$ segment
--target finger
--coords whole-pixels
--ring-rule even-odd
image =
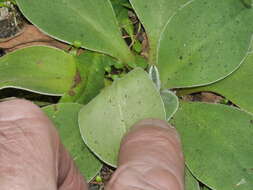
[[[114,174],[107,187],[105,188],[108,190],[114,190],[118,189],[125,190],[173,190],[184,190],[184,160],[181,148],[180,140],[175,128],[170,127],[165,121],[150,119],[137,123],[122,141],[119,157],[119,167]]]
[[[60,175],[71,176],[72,170],[63,170],[60,168],[64,167],[64,163],[60,159],[62,155],[67,154],[65,150],[60,143],[59,137],[54,126],[38,107],[28,101],[16,99],[11,101],[0,103],[0,190],[14,189],[16,190],[43,189],[56,190],[58,187],[58,179]],[[72,162],[70,157],[66,157],[66,163],[70,163]],[[73,184],[76,184],[74,176],[73,174]],[[67,172],[62,175],[61,171]],[[85,186],[81,188],[79,189],[85,189]]]
[[[0,102],[0,121],[15,121],[20,119],[37,118],[45,117],[41,110],[35,105],[32,103],[28,101],[20,99],[13,99],[13,100],[2,102]]]
[[[57,189],[56,183],[57,169],[57,164],[55,161],[58,156],[56,151],[59,139],[55,138],[55,132],[51,123],[35,105],[27,101],[21,100],[14,100],[6,102],[0,103],[0,189],[3,190],[16,189],[14,190],[47,189],[53,190]]]

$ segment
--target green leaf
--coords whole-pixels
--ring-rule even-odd
[[[253,4],[253,0],[242,0],[245,5],[250,8],[251,8]]]
[[[166,113],[166,120],[169,121],[174,115],[178,109],[179,105],[179,102],[177,97],[172,91],[166,90],[164,90],[160,92],[164,105]]]
[[[130,9],[130,7],[128,7],[129,5],[131,6],[129,2],[128,0],[110,0],[111,3],[114,9],[114,11],[116,15],[116,16],[121,15],[119,14],[123,11],[121,10],[126,10]],[[127,7],[128,9],[126,9]]]
[[[155,65],[151,65],[149,69],[149,76],[152,81],[153,81],[157,89],[160,91],[161,85],[160,77],[159,72],[156,66]]]
[[[40,28],[44,32],[62,41],[72,44],[76,41],[80,42],[84,48],[108,54],[117,58],[124,62],[132,62],[133,57],[130,51],[124,41],[121,37],[121,33],[111,4],[109,0],[70,0],[72,1],[64,0],[45,0],[41,1],[27,0],[17,0],[18,5],[22,12],[32,23]]]
[[[150,48],[149,57],[149,62],[152,64],[157,64],[157,53],[159,42],[159,40],[164,29],[170,17],[172,17],[175,12],[181,6],[187,2],[189,0],[144,0],[146,1],[140,0],[130,0],[130,2],[140,20],[144,26],[148,36]]]
[[[81,173],[89,181],[95,177],[102,167],[101,163],[89,150],[83,142],[79,129],[78,124],[78,114],[83,105],[72,103],[61,104],[51,105],[43,108],[43,110],[49,117],[53,122],[57,128],[62,142],[66,148],[70,153]]]
[[[181,136],[183,144],[183,148],[187,166],[196,178],[213,189],[224,190],[250,190],[253,186],[253,164],[252,160],[253,152],[253,143],[252,139],[253,133],[253,116],[235,108],[218,104],[192,103],[185,103],[183,102],[174,119],[173,122]]]
[[[9,7],[6,3],[5,1],[0,1],[0,8],[5,7],[5,8],[9,8]]]
[[[253,53],[250,53],[245,60],[239,69],[233,73],[233,74],[226,78],[218,82],[211,85],[206,86],[197,88],[186,89],[179,92],[179,94],[187,94],[195,92],[206,91],[211,91],[222,95],[244,110],[253,113],[253,100],[252,98],[253,90],[252,86],[253,82],[253,77],[252,73],[253,67]]]
[[[253,53],[253,38],[252,38],[249,50],[250,53]]]
[[[0,58],[0,89],[11,87],[16,88],[23,89],[35,92],[42,94],[55,95],[61,95],[65,93],[70,87],[72,85],[76,70],[75,62],[72,56],[60,50],[53,48],[42,46],[35,46],[27,48],[18,50],[16,52],[10,53]]]
[[[200,190],[199,184],[197,180],[196,180],[190,172],[189,169],[188,170],[186,166],[185,171],[185,190]]]
[[[205,186],[201,189],[204,190],[211,190],[211,189]]]
[[[137,122],[146,118],[154,118],[165,119],[165,113],[163,104],[160,96],[153,83],[149,78],[145,71],[139,68],[132,71],[122,78],[113,83],[113,84],[105,89],[95,98],[88,104],[82,108],[79,114],[79,124],[82,136],[87,146],[102,160],[106,163],[114,167],[117,165],[117,157],[122,137],[126,134],[131,126]]]
[[[77,67],[78,71],[76,77],[75,76],[76,85],[73,85],[71,89],[62,97],[61,102],[76,102],[82,104],[86,104],[92,99],[99,94],[99,93],[104,87],[104,81],[105,67],[111,65],[115,64],[116,60],[108,56],[101,54],[90,52],[86,52],[77,57],[76,56]]]
[[[136,64],[137,66],[143,68],[144,70],[148,67],[148,63],[146,59],[143,57],[139,55],[137,55],[135,56]]]
[[[140,41],[137,40],[134,44],[133,47],[134,51],[138,53],[141,53],[142,49],[142,45]]]
[[[229,75],[239,67],[248,50],[253,30],[252,22],[253,18],[253,10],[246,8],[240,0],[194,0],[179,11],[169,22],[160,40],[159,54],[158,59],[158,70],[159,68],[163,88],[174,88],[198,86],[213,83],[224,78]]]
[[[134,40],[134,28],[133,24],[130,19],[128,15],[128,9],[125,5],[130,3],[126,0],[111,0],[111,2],[113,6],[116,16],[117,19],[119,23],[119,26],[124,29],[128,33],[132,40]]]
[[[123,0],[123,2],[121,4],[125,7],[129,9],[133,9],[129,1],[130,0]]]

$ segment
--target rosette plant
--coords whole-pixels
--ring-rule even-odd
[[[29,0],[16,0],[18,7],[27,19],[45,33],[61,41],[88,50],[79,56],[54,48],[42,46],[33,46],[10,53],[0,59],[0,88],[13,87],[48,95],[61,96],[60,103],[43,108],[59,129],[63,142],[70,151],[80,169],[89,180],[93,178],[102,166],[101,162],[116,168],[118,150],[121,139],[133,124],[144,118],[154,118],[165,119],[176,127],[182,137],[184,153],[186,160],[186,189],[251,190],[253,186],[253,140],[253,101],[252,97],[253,71],[253,57],[251,47],[251,40],[253,32],[253,12],[251,1],[235,0],[125,0],[43,0],[39,1]],[[146,60],[129,49],[122,37],[121,27],[131,36],[132,26],[123,24],[129,22],[126,16],[129,9],[134,11],[145,30],[149,44],[148,59]],[[233,103],[232,105],[216,104],[209,104],[201,102],[186,102],[178,99],[181,95],[207,91],[218,94]],[[113,67],[123,69],[130,72],[106,87],[104,83],[104,74]],[[149,66],[149,76],[143,68],[147,62]]]

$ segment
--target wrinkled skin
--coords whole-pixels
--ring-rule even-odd
[[[0,103],[0,189],[3,190],[65,190],[84,190],[88,189],[84,180],[75,167],[69,155],[60,142],[60,139],[54,126],[38,107],[28,101],[20,100],[14,100],[6,102]]]
[[[38,107],[28,101],[15,99],[11,101],[0,103],[0,190],[88,190],[87,185],[75,166],[70,156],[61,143],[60,139],[54,126]],[[148,119],[136,124],[123,140],[121,146],[119,158],[119,166],[106,188],[106,190],[184,190],[184,160],[181,151],[180,141],[176,130],[163,121]]]
[[[184,190],[184,160],[181,149],[181,145],[179,137],[175,129],[167,124],[165,121],[148,119],[137,123],[123,140],[121,146],[119,157],[118,169],[114,174],[105,190],[178,190]]]

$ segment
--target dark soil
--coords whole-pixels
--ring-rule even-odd
[[[25,99],[32,101],[39,106],[46,106],[48,105],[57,103],[59,101],[60,97],[55,96],[41,95],[36,93],[30,92],[23,90],[10,88],[6,88],[6,89],[1,90],[0,97],[0,101],[13,97]]]
[[[0,57],[4,55],[5,54],[4,50],[0,48]]]
[[[24,25],[24,19],[14,6],[9,7],[11,8],[0,8],[0,42],[3,41],[4,41],[16,36],[17,35],[21,32]]]
[[[19,30],[12,21],[11,19],[6,19],[1,21],[0,22],[0,38],[3,39],[15,36],[19,31]]]
[[[89,183],[89,190],[100,190],[104,189],[105,186],[109,181],[114,171],[114,169],[108,166],[104,165],[100,172],[100,177],[102,178],[102,182],[96,182],[96,180],[95,179]]]

